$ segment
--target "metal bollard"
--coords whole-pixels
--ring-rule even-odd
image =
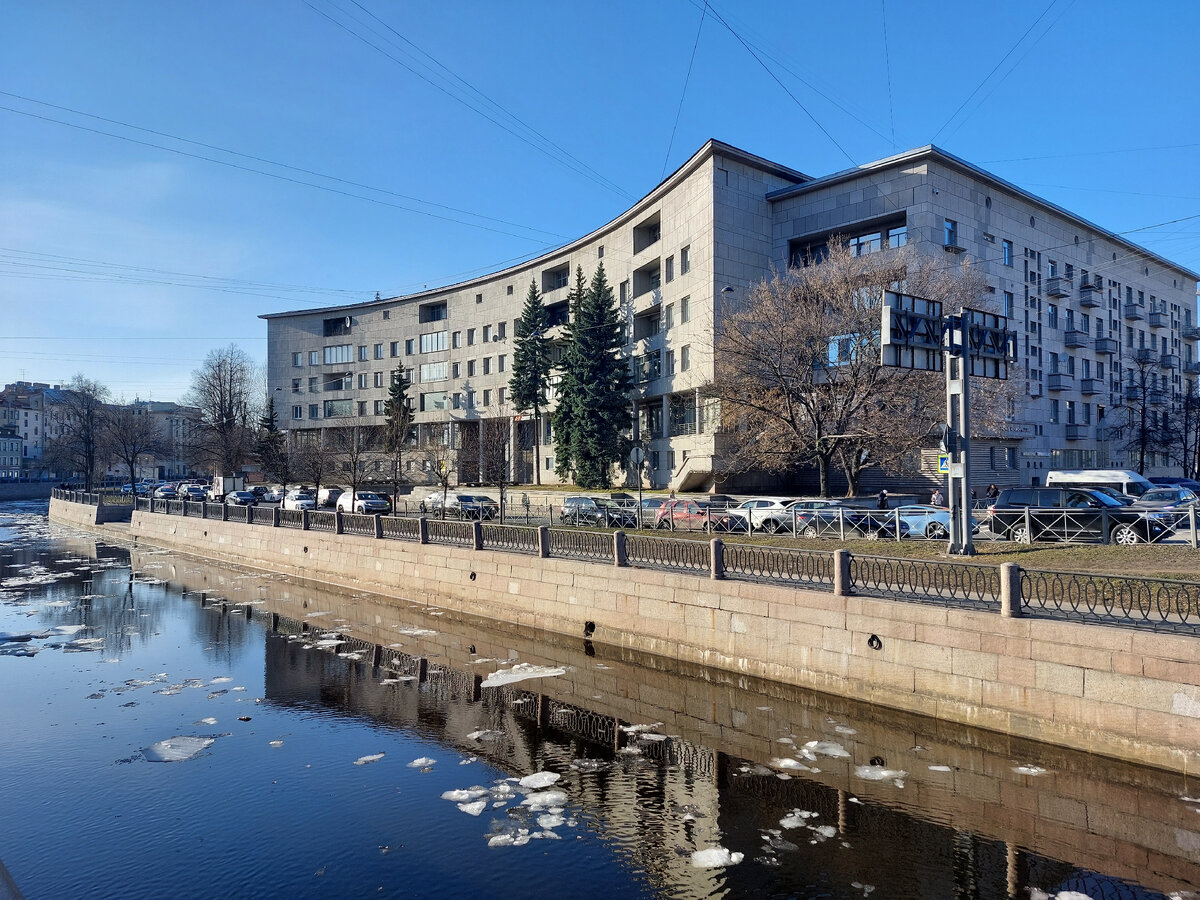
[[[419,544],[429,544],[429,537],[428,520],[425,516],[421,516],[418,520],[418,524]]]
[[[334,533],[340,535],[344,533],[343,513],[340,508],[335,508],[334,515],[334,525],[335,523]]]
[[[379,513],[374,513],[374,537],[377,539],[383,539],[382,515]]]
[[[550,555],[550,535],[548,526],[538,526],[538,536],[539,558],[548,558]]]
[[[999,567],[1001,614],[1005,617],[1019,617],[1023,616],[1020,567],[1017,563],[1003,563]]]
[[[613,557],[614,565],[619,567],[628,566],[626,535],[623,530],[619,530],[613,533]]]
[[[715,579],[721,579],[725,577],[724,547],[724,541],[719,538],[713,538],[710,542],[710,578]]]
[[[833,592],[835,596],[849,597],[852,593],[852,583],[850,567],[850,551],[843,549],[833,551]]]
[[[475,520],[471,522],[473,538],[473,549],[478,551],[484,549],[483,538],[483,526],[481,520]]]

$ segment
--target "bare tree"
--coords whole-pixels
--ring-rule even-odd
[[[1168,420],[1166,405],[1167,379],[1159,379],[1157,354],[1145,347],[1134,351],[1133,361],[1126,369],[1126,380],[1123,386],[1123,401],[1115,416],[1109,417],[1116,422],[1111,426],[1119,448],[1139,474],[1144,474],[1151,453],[1168,449],[1167,430],[1159,419]]]
[[[472,461],[472,472],[481,484],[496,486],[499,493],[500,521],[504,520],[507,488],[512,482],[512,469],[513,449],[511,437],[512,417],[506,403],[499,407],[499,416],[479,420],[474,428],[464,434],[459,454]],[[475,465],[479,471],[474,472]]]
[[[421,460],[423,468],[440,488],[442,496],[440,507],[441,517],[445,518],[448,491],[455,474],[458,454],[450,438],[450,424],[433,424],[422,436],[421,446],[417,454]]]
[[[373,463],[378,462],[380,450],[380,429],[374,426],[354,425],[329,429],[333,452],[337,461],[337,469],[349,482],[352,500],[357,493],[361,484],[368,480],[368,474]]]
[[[314,498],[327,477],[331,477],[336,463],[336,453],[333,441],[326,428],[299,431],[295,433],[293,452],[299,477],[313,483]]]
[[[136,401],[131,404],[124,404],[110,408],[104,422],[104,440],[112,455],[126,466],[129,473],[131,492],[137,484],[137,464],[143,456],[164,452],[166,444],[162,430],[145,405]]]
[[[258,391],[259,371],[247,353],[232,343],[226,347],[210,351],[200,369],[193,372],[192,383],[185,401],[200,410],[200,420],[196,433],[195,457],[221,474],[235,474],[254,451],[254,424],[259,416],[258,399],[262,394]]]
[[[45,431],[56,436],[47,442],[46,456],[58,469],[83,475],[87,491],[92,489],[97,471],[105,460],[105,423],[108,412],[106,403],[109,393],[107,386],[78,373],[67,385],[57,403],[47,405],[46,414],[51,421]]]

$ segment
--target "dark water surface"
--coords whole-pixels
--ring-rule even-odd
[[[0,504],[0,814],[0,859],[27,898],[292,897],[585,898],[685,897],[874,898],[1184,898],[1200,884],[1200,783],[1174,775],[600,645],[441,613],[433,609],[211,564],[175,553],[111,546],[88,535],[47,524],[44,503]],[[508,684],[484,686],[497,670]]]

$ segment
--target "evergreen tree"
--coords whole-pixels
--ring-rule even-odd
[[[404,374],[403,368],[399,367],[392,372],[388,396],[384,405],[384,446],[392,461],[392,499],[394,507],[397,500],[399,485],[402,480],[402,455],[414,417],[412,405],[407,395],[407,391],[411,384]]]
[[[627,360],[622,357],[623,337],[614,296],[601,263],[589,287],[584,291],[581,269],[577,274],[578,308],[572,319],[559,408],[555,421],[559,434],[560,454],[565,439],[569,449],[570,465],[580,486],[588,488],[606,488],[611,486],[611,467],[623,458],[628,442],[624,432],[631,427],[630,394],[632,383]]]
[[[569,310],[569,321],[565,330],[565,348],[560,364],[561,372],[558,394],[558,404],[552,417],[556,453],[555,470],[560,480],[574,480],[576,467],[576,441],[577,402],[580,392],[580,378],[584,376],[580,353],[579,330],[581,326],[582,308],[587,289],[581,266],[577,266],[575,284],[566,297]]]
[[[511,377],[509,382],[511,402],[516,411],[522,413],[532,410],[534,421],[535,480],[540,485],[540,449],[541,411],[547,404],[547,387],[551,367],[550,354],[550,342],[546,334],[548,319],[547,311],[536,285],[536,280],[532,280],[522,314],[515,326],[515,342]]]
[[[268,398],[263,414],[259,421],[259,431],[255,445],[255,453],[265,475],[281,483],[286,490],[291,476],[289,455],[287,445],[287,437],[278,427],[278,419],[273,396]]]

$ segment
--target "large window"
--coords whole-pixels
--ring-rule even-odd
[[[324,418],[341,417],[346,417],[354,415],[354,402],[351,400],[328,400],[324,402]]]
[[[447,379],[447,374],[448,362],[441,362],[424,364],[420,365],[420,379],[421,383],[443,380]]]
[[[448,395],[444,392],[438,392],[434,393],[424,393],[420,394],[420,411],[424,412],[431,411],[442,411],[449,408]]]
[[[352,362],[353,358],[353,349],[352,345],[337,345],[325,347],[323,353],[323,361],[326,365]]]
[[[419,319],[420,323],[425,323],[445,320],[447,317],[447,306],[445,302],[422,305],[419,311]]]
[[[448,346],[448,332],[444,331],[439,331],[420,335],[419,342],[419,348],[421,353],[426,353],[442,351],[446,350]]]
[[[348,316],[341,316],[341,317],[325,319],[323,322],[323,336],[327,337],[347,335],[351,333],[351,318]]]
[[[299,420],[303,418],[303,407],[300,405],[294,405],[292,408],[292,416],[293,420]]]
[[[327,392],[347,390],[351,390],[353,386],[353,381],[351,373],[327,373],[324,377],[322,389]]]

